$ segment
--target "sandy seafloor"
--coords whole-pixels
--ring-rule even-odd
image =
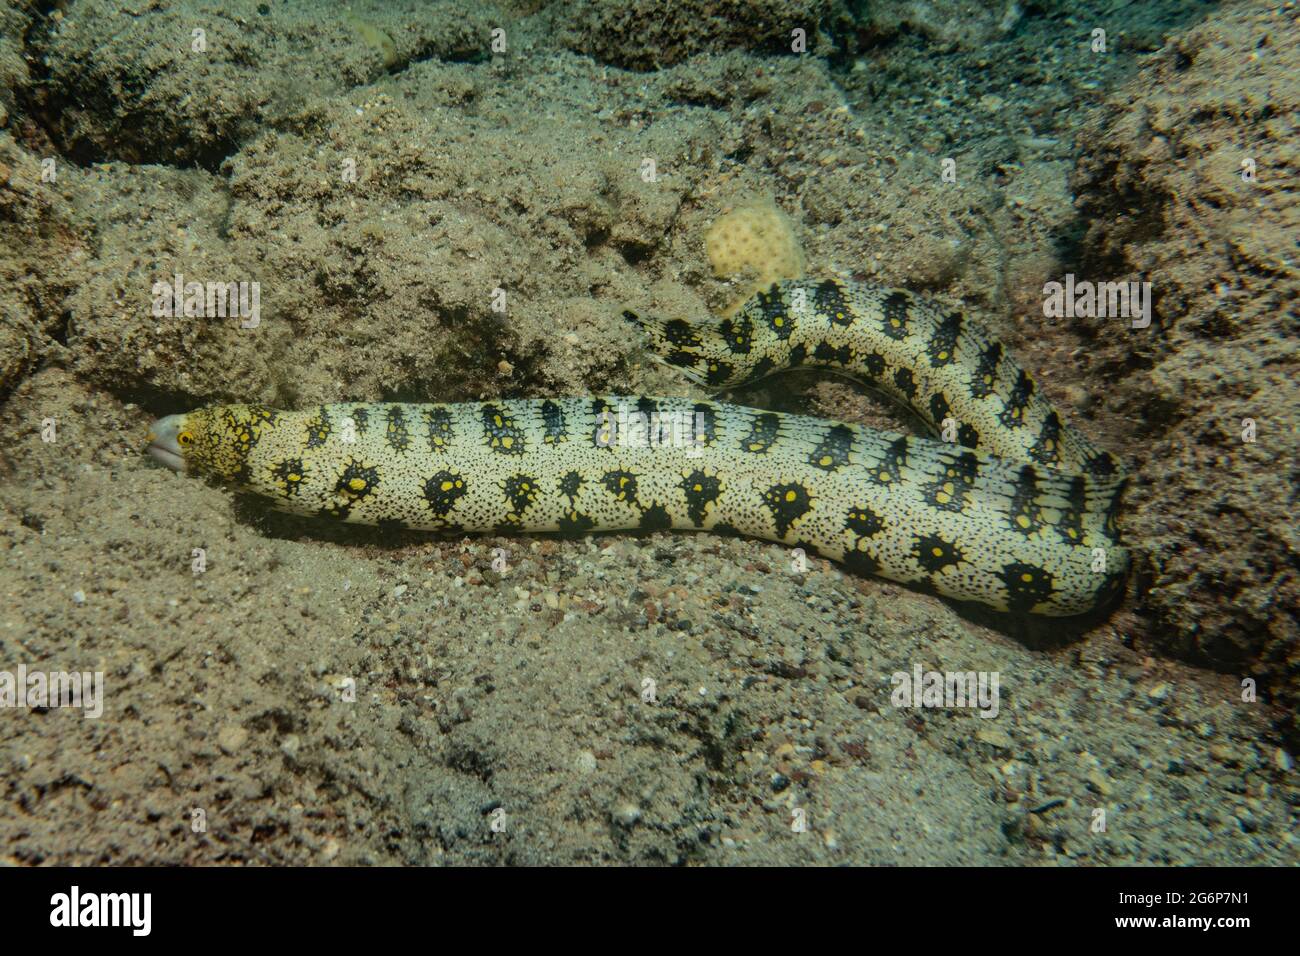
[[[106,702],[98,720],[66,710],[0,710],[0,859],[13,864],[1290,864],[1296,863],[1297,646],[1296,121],[1300,59],[1295,3],[699,0],[478,3],[0,1],[0,669],[101,670]],[[441,539],[288,518],[147,461],[141,441],[153,417],[218,401],[458,400],[591,392],[705,395],[653,359],[618,317],[624,308],[699,318],[727,306],[735,288],[711,275],[701,238],[723,209],[769,195],[791,216],[811,273],[901,285],[979,311],[1072,419],[1134,471],[1123,527],[1138,559],[1120,606],[1085,621],[1027,621],[974,611],[817,560],[798,574],[780,545],[677,534]],[[1042,317],[1042,284],[1067,274],[1153,283],[1153,325]],[[732,401],[898,428],[906,426],[853,385],[805,373],[739,391]],[[152,317],[151,284],[172,275],[260,282],[261,323]],[[890,675],[915,668],[1000,673],[1001,712],[892,707]],[[509,289],[507,315],[491,311],[491,288]],[[802,25],[809,51],[793,55],[785,38]],[[957,158],[958,183],[940,181],[941,158]]]

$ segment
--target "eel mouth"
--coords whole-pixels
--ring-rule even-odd
[[[185,472],[186,466],[177,437],[183,426],[183,415],[171,415],[154,422],[145,438],[148,443],[147,453],[155,460],[174,471]]]
[[[155,443],[151,443],[148,448],[148,454],[157,461],[173,470],[181,472],[185,472],[185,464],[183,458],[178,454],[165,447]]]

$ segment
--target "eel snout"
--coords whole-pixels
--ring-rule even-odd
[[[178,436],[184,427],[184,415],[170,415],[156,421],[151,425],[146,439],[149,443],[148,452],[151,457],[162,464],[176,471],[182,472],[186,470],[184,457]]]

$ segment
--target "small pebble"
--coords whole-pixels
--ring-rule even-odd
[[[1228,746],[1221,744],[1214,744],[1209,747],[1209,753],[1212,759],[1223,764],[1233,764],[1237,762],[1237,758],[1233,750]]]
[[[1087,773],[1086,778],[1101,796],[1107,796],[1111,794],[1113,789],[1108,778],[1100,770],[1092,770]]]
[[[642,813],[641,809],[633,803],[625,802],[615,806],[612,815],[615,823],[626,828],[631,828],[641,819]]]
[[[245,744],[248,738],[248,731],[239,725],[227,724],[220,729],[217,736],[217,743],[220,749],[228,755],[236,752]]]
[[[1008,734],[1002,731],[991,728],[980,728],[976,734],[976,739],[980,742],[985,743],[1000,749],[1012,749],[1013,742]]]

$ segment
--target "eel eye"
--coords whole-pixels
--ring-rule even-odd
[[[177,438],[178,443],[182,446],[189,446],[193,441],[192,434],[188,431],[182,431],[178,433]]]

